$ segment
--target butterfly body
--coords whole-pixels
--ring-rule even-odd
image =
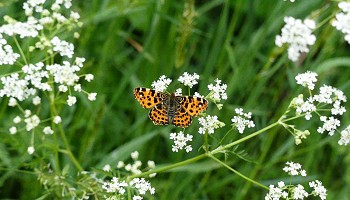
[[[203,111],[207,109],[208,103],[204,98],[189,96],[177,96],[173,93],[169,94],[161,92],[146,88],[134,88],[134,97],[138,100],[142,107],[147,108],[151,108],[149,116],[155,125],[165,125],[172,124],[176,126],[182,127],[186,127],[190,125],[192,121],[191,116],[197,116]]]

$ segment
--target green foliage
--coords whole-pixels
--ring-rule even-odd
[[[75,41],[76,54],[87,59],[82,72],[94,74],[94,81],[83,86],[88,91],[97,92],[97,101],[89,102],[82,94],[75,106],[63,109],[63,126],[73,154],[84,170],[93,171],[109,163],[114,169],[120,160],[125,161],[134,150],[140,151],[140,161],[154,160],[158,168],[194,157],[202,153],[203,137],[198,134],[197,118],[185,132],[193,135],[193,151],[189,153],[175,153],[171,151],[170,133],[181,129],[171,126],[154,126],[147,116],[148,112],[139,106],[133,95],[133,87],[150,87],[152,82],[162,75],[175,79],[184,72],[200,74],[198,92],[204,92],[208,84],[218,78],[228,85],[227,98],[221,111],[211,102],[206,113],[218,116],[226,125],[213,135],[218,142],[223,137],[231,142],[244,137],[254,131],[250,130],[242,135],[235,131],[226,136],[235,108],[241,107],[252,112],[256,126],[253,130],[259,130],[278,120],[287,108],[292,99],[302,91],[293,78],[297,74],[311,69],[319,74],[317,87],[326,84],[339,88],[349,96],[350,78],[349,44],[345,42],[341,33],[330,27],[329,22],[316,29],[317,41],[305,58],[295,64],[289,61],[285,50],[275,46],[275,36],[280,33],[284,15],[299,18],[313,17],[322,22],[336,9],[336,2],[314,1],[299,1],[292,3],[281,0],[268,1],[220,0],[205,1],[135,0],[91,0],[73,2],[73,6],[80,14],[84,24],[80,31],[80,38]],[[337,145],[338,136],[319,135],[316,130],[319,125],[316,121],[299,120],[294,124],[302,129],[312,130],[310,136],[299,145],[295,145],[293,136],[280,125],[235,147],[217,157],[233,168],[251,179],[267,186],[289,177],[281,170],[287,160],[301,163],[310,176],[321,180],[328,191],[328,199],[348,199],[350,176],[350,163],[349,148]],[[99,191],[98,187],[86,184],[91,181],[88,176],[77,177],[78,172],[66,153],[45,152],[41,157],[32,157],[26,153],[30,136],[14,140],[8,132],[8,126],[15,115],[5,98],[0,98],[1,133],[0,138],[0,199],[55,199],[57,191],[69,192],[70,187],[82,188],[88,191]],[[206,159],[161,173],[149,180],[156,189],[156,195],[148,197],[155,199],[262,199],[268,190],[252,184],[213,160]],[[45,190],[44,178],[53,183],[58,180],[49,175],[48,163],[53,162],[52,154],[61,160],[62,179],[69,179],[70,185],[56,183],[50,190]],[[20,10],[18,1],[10,3],[0,3],[0,15],[9,15]],[[350,121],[350,117],[347,112],[342,118],[342,130]],[[47,144],[53,150],[60,145],[49,140]],[[173,84],[170,89],[177,88]]]

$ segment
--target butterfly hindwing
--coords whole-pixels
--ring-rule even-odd
[[[177,112],[176,110],[175,116],[172,123],[173,123],[173,125],[184,128],[188,127],[191,123],[192,121],[191,117],[182,106]]]

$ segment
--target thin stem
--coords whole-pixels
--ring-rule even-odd
[[[238,144],[243,142],[260,134],[274,127],[280,123],[278,122],[276,122],[262,129],[247,136],[235,141],[224,146],[218,148],[212,151],[211,150],[211,154],[214,154],[222,152],[222,151]]]
[[[266,186],[260,183],[253,180],[239,172],[231,167],[225,163],[218,159],[214,156],[212,154],[208,154],[208,156],[225,167],[239,176],[248,181],[263,188],[268,190],[269,188]]]
[[[152,170],[145,172],[144,172],[140,174],[134,174],[128,177],[129,180],[134,179],[132,178],[143,177],[149,175],[153,173],[157,173],[165,171],[178,167],[193,163],[206,157],[207,157],[207,154],[205,153],[200,155],[199,155],[195,157],[182,161],[177,163],[162,167],[156,168]]]
[[[23,51],[18,41],[15,36],[13,37],[16,45],[19,50],[20,53],[26,65],[28,65],[28,63]]]
[[[62,149],[60,149],[59,152],[66,154],[70,159],[79,171],[83,171],[83,169],[78,161],[75,157],[70,150]]]

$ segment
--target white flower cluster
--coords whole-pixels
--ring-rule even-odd
[[[332,116],[326,117],[328,116],[320,115],[320,120],[324,124],[316,130],[321,134],[327,132],[331,137],[335,132],[340,125],[340,121],[335,117],[338,115],[343,115],[346,111],[345,107],[341,105],[348,100],[344,93],[340,90],[330,86],[324,85],[319,89],[319,93],[309,97],[304,101],[303,95],[300,95],[293,100],[292,105],[296,110],[297,115],[305,114],[305,119],[310,121],[313,112],[317,112],[317,108],[322,108],[322,110],[326,110],[325,107],[327,105],[331,105],[330,112]],[[317,74],[313,72],[307,72],[303,74],[298,74],[296,77],[297,83],[306,87],[311,90],[313,90],[315,85],[316,79]],[[347,133],[346,128],[341,135],[341,138],[338,143],[341,145],[348,145]]]
[[[80,17],[78,13],[70,10],[70,16],[67,17],[60,13],[63,7],[68,8],[72,7],[71,0],[57,0],[52,2],[51,7],[43,0],[29,0],[23,3],[23,8],[27,17],[27,21],[23,22],[19,22],[5,15],[5,21],[8,23],[0,26],[0,65],[8,64],[13,65],[19,57],[19,53],[14,53],[12,48],[2,36],[6,35],[14,37],[17,35],[23,39],[27,37],[38,37],[39,41],[33,46],[42,50],[46,47],[48,48],[47,52],[57,52],[63,57],[72,58],[74,54],[74,45],[65,41],[60,39],[55,35],[51,40],[44,34],[39,34],[39,32],[47,28],[52,29],[53,25],[60,27],[69,26],[79,26],[78,20]],[[77,84],[79,77],[77,73],[83,66],[84,58],[75,58],[75,64],[71,64],[67,61],[63,61],[62,65],[57,63],[45,66],[43,62],[39,62],[35,64],[28,63],[22,67],[22,71],[10,74],[1,78],[1,82],[3,86],[0,90],[0,97],[6,96],[14,98],[22,101],[27,99],[39,90],[46,91],[52,91],[54,85],[49,82],[50,77],[54,76],[54,82],[57,83],[60,92],[66,92],[70,86],[74,87],[76,91],[81,91],[80,84]],[[94,100],[97,93],[88,93],[89,100]],[[77,101],[72,98],[68,98],[68,104],[72,105]],[[91,81],[94,77],[86,75],[86,80]],[[23,58],[26,64],[28,62]],[[50,7],[48,10],[46,7]],[[40,16],[38,19],[36,16]]]
[[[190,87],[191,89],[194,85],[198,84],[198,83],[197,79],[198,80],[200,76],[197,74],[196,73],[190,74],[186,72],[184,72],[184,74],[179,77],[178,81],[186,86]]]
[[[346,127],[342,132],[341,130],[341,137],[339,141],[338,142],[339,145],[348,145],[350,142],[350,126]]]
[[[336,18],[335,19],[332,23],[332,27],[333,26],[338,30],[342,32],[345,36],[345,40],[350,44],[350,24],[349,26],[350,18],[350,2],[347,2],[343,1],[338,4],[338,6],[342,11],[336,14]]]
[[[151,184],[143,178],[133,178],[128,184],[125,180],[121,181],[118,177],[114,177],[109,181],[103,182],[102,188],[107,192],[117,194],[124,195],[127,187],[129,187],[129,189],[134,190],[136,194],[133,197],[133,199],[142,199],[144,198],[140,195],[145,195],[148,190],[152,196],[155,192],[155,188],[151,186]],[[135,151],[131,153],[131,157],[134,161],[134,164],[129,164],[125,165],[124,161],[119,161],[117,165],[117,169],[126,168],[124,169],[131,172],[134,174],[140,174],[141,172],[140,168],[142,164],[138,159],[139,155],[139,151]],[[152,160],[147,162],[148,168],[150,170],[155,168],[155,164]],[[110,172],[112,167],[108,164],[103,167],[103,171]],[[151,173],[150,177],[154,177],[156,175]]]
[[[214,102],[218,102],[222,99],[226,100],[227,98],[227,92],[226,94],[227,85],[225,84],[221,84],[221,80],[217,79],[215,81],[216,84],[215,85],[211,84],[208,85],[208,89],[212,92],[209,94],[209,98],[211,98]]]
[[[327,189],[323,186],[321,181],[317,180],[309,182],[309,187],[313,189],[310,193],[307,192],[303,185],[299,184],[295,185],[287,185],[282,181],[278,181],[277,186],[271,185],[269,187],[269,192],[265,195],[265,200],[269,200],[290,199],[305,199],[310,196],[317,196],[322,200],[326,199],[326,195]],[[301,170],[301,165],[298,163],[291,162],[287,162],[287,166],[284,167],[283,170],[292,176],[298,176],[296,175],[306,176],[306,171],[302,169]]]
[[[141,195],[145,195],[148,190],[151,195],[153,195],[155,192],[155,188],[151,186],[151,184],[143,178],[135,178],[131,180],[129,184],[135,188],[136,188],[137,192]],[[142,199],[142,197],[137,195],[138,197],[136,198],[141,199]],[[134,197],[133,198],[134,200]]]
[[[192,147],[189,143],[188,145],[187,143],[192,141],[193,136],[188,134],[185,135],[181,130],[179,133],[171,133],[170,135],[170,139],[174,141],[174,145],[172,145],[172,151],[174,152],[178,152],[180,150],[185,149],[187,153],[188,152],[192,151]]]
[[[296,63],[301,53],[305,53],[309,52],[308,46],[315,44],[316,38],[312,33],[313,29],[315,29],[316,25],[314,21],[309,19],[302,20],[287,16],[284,18],[285,24],[281,31],[281,35],[277,35],[275,40],[275,44],[280,47],[284,44],[288,44],[288,58]]]
[[[308,89],[313,90],[315,85],[315,82],[317,82],[317,78],[316,77],[318,76],[317,73],[309,71],[307,71],[307,72],[299,74],[295,77],[297,84],[301,85],[308,88]]]
[[[249,128],[255,127],[254,121],[251,120],[252,112],[244,113],[242,108],[236,108],[235,111],[236,114],[238,114],[231,119],[233,127],[238,129],[239,133],[243,133],[246,127]]]
[[[115,177],[113,177],[110,182],[104,182],[102,186],[103,189],[107,191],[105,192],[111,193],[115,193],[123,195],[124,194],[126,190],[124,189],[129,185],[124,181],[119,181],[119,179]]]
[[[11,46],[6,43],[8,42],[4,39],[2,34],[0,32],[0,65],[4,65],[7,64],[11,65],[15,63],[15,61],[21,56],[17,53],[14,53],[14,52]]]
[[[168,78],[164,75],[162,75],[158,80],[153,82],[151,86],[152,86],[153,89],[160,92],[164,92],[170,84],[173,81],[169,78]]]
[[[143,163],[139,160],[138,159],[139,154],[138,151],[135,151],[131,153],[131,157],[134,162],[131,165],[130,163],[126,164],[122,161],[119,161],[117,167],[119,169],[123,168],[127,171],[132,173],[133,174],[141,174],[142,172],[140,168],[141,168],[142,164]],[[154,161],[148,161],[147,164],[148,165],[147,169],[150,170],[154,169],[155,168],[155,164]],[[153,177],[157,174],[151,174],[150,177]]]
[[[302,166],[301,164],[292,162],[287,162],[285,168],[284,166],[283,171],[287,172],[289,175],[294,176],[299,175],[303,176],[307,176],[306,171],[301,168]]]
[[[208,116],[204,117],[201,117],[198,119],[199,123],[201,126],[198,131],[201,134],[206,134],[204,133],[213,134],[215,130],[216,129],[223,127],[225,124],[223,122],[219,121],[217,116],[206,115]]]

